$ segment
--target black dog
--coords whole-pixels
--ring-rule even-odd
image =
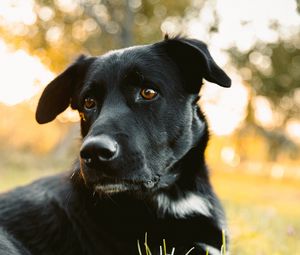
[[[215,63],[204,44],[200,41],[176,37],[153,44],[112,51],[100,57],[81,57],[48,85],[41,96],[35,117],[39,123],[46,123],[52,120],[70,105],[80,113],[83,142],[80,151],[79,159],[70,173],[43,179],[0,196],[0,254],[29,254],[33,255],[62,254],[67,255],[124,254],[129,255],[138,254],[137,239],[143,247],[145,232],[148,236],[147,242],[152,254],[159,254],[160,246],[164,238],[169,248],[175,247],[175,255],[185,254],[194,247],[190,254],[204,255],[208,246],[210,254],[218,254],[222,245],[222,230],[226,228],[222,208],[211,187],[205,162],[204,153],[208,140],[208,133],[206,121],[197,104],[199,91],[202,85],[202,78],[228,88],[231,83],[230,79]]]

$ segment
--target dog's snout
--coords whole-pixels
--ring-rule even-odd
[[[90,137],[84,141],[81,148],[80,153],[81,158],[85,161],[86,164],[96,163],[98,161],[110,161],[117,157],[118,151],[119,151],[118,144],[114,139],[106,135],[99,135],[101,136]]]

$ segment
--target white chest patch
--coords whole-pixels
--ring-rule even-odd
[[[164,214],[170,214],[177,218],[184,218],[189,216],[193,214],[201,214],[207,216],[211,216],[210,210],[212,206],[211,206],[210,202],[206,199],[197,194],[190,192],[181,197],[177,199],[172,198],[169,196],[165,194],[158,194],[156,198],[157,200],[158,205],[158,209]]]

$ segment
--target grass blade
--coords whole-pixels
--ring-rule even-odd
[[[222,255],[226,255],[227,251],[226,243],[226,239],[225,230],[222,230],[222,242],[221,253]]]
[[[164,238],[163,241],[163,245],[164,255],[167,255],[166,247],[166,243]]]
[[[137,240],[137,243],[139,255],[142,255],[142,253],[140,245],[139,240]]]
[[[191,253],[191,251],[195,249],[195,247],[193,247],[184,255],[187,255]]]
[[[175,247],[173,247],[172,250],[171,255],[174,255],[175,253]]]

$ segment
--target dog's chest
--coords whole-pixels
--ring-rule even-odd
[[[159,248],[165,239],[173,247],[192,246],[193,243],[197,241],[201,231],[201,226],[210,225],[206,216],[197,217],[181,218],[170,217],[167,212],[159,218],[156,212],[147,205],[143,203],[131,203],[131,201],[104,201],[96,205],[89,205],[86,210],[82,210],[82,214],[78,216],[85,225],[78,226],[81,237],[84,244],[90,243],[87,254],[138,254],[138,241],[144,248],[145,237],[147,234],[147,242],[154,252],[156,249],[159,255]]]

